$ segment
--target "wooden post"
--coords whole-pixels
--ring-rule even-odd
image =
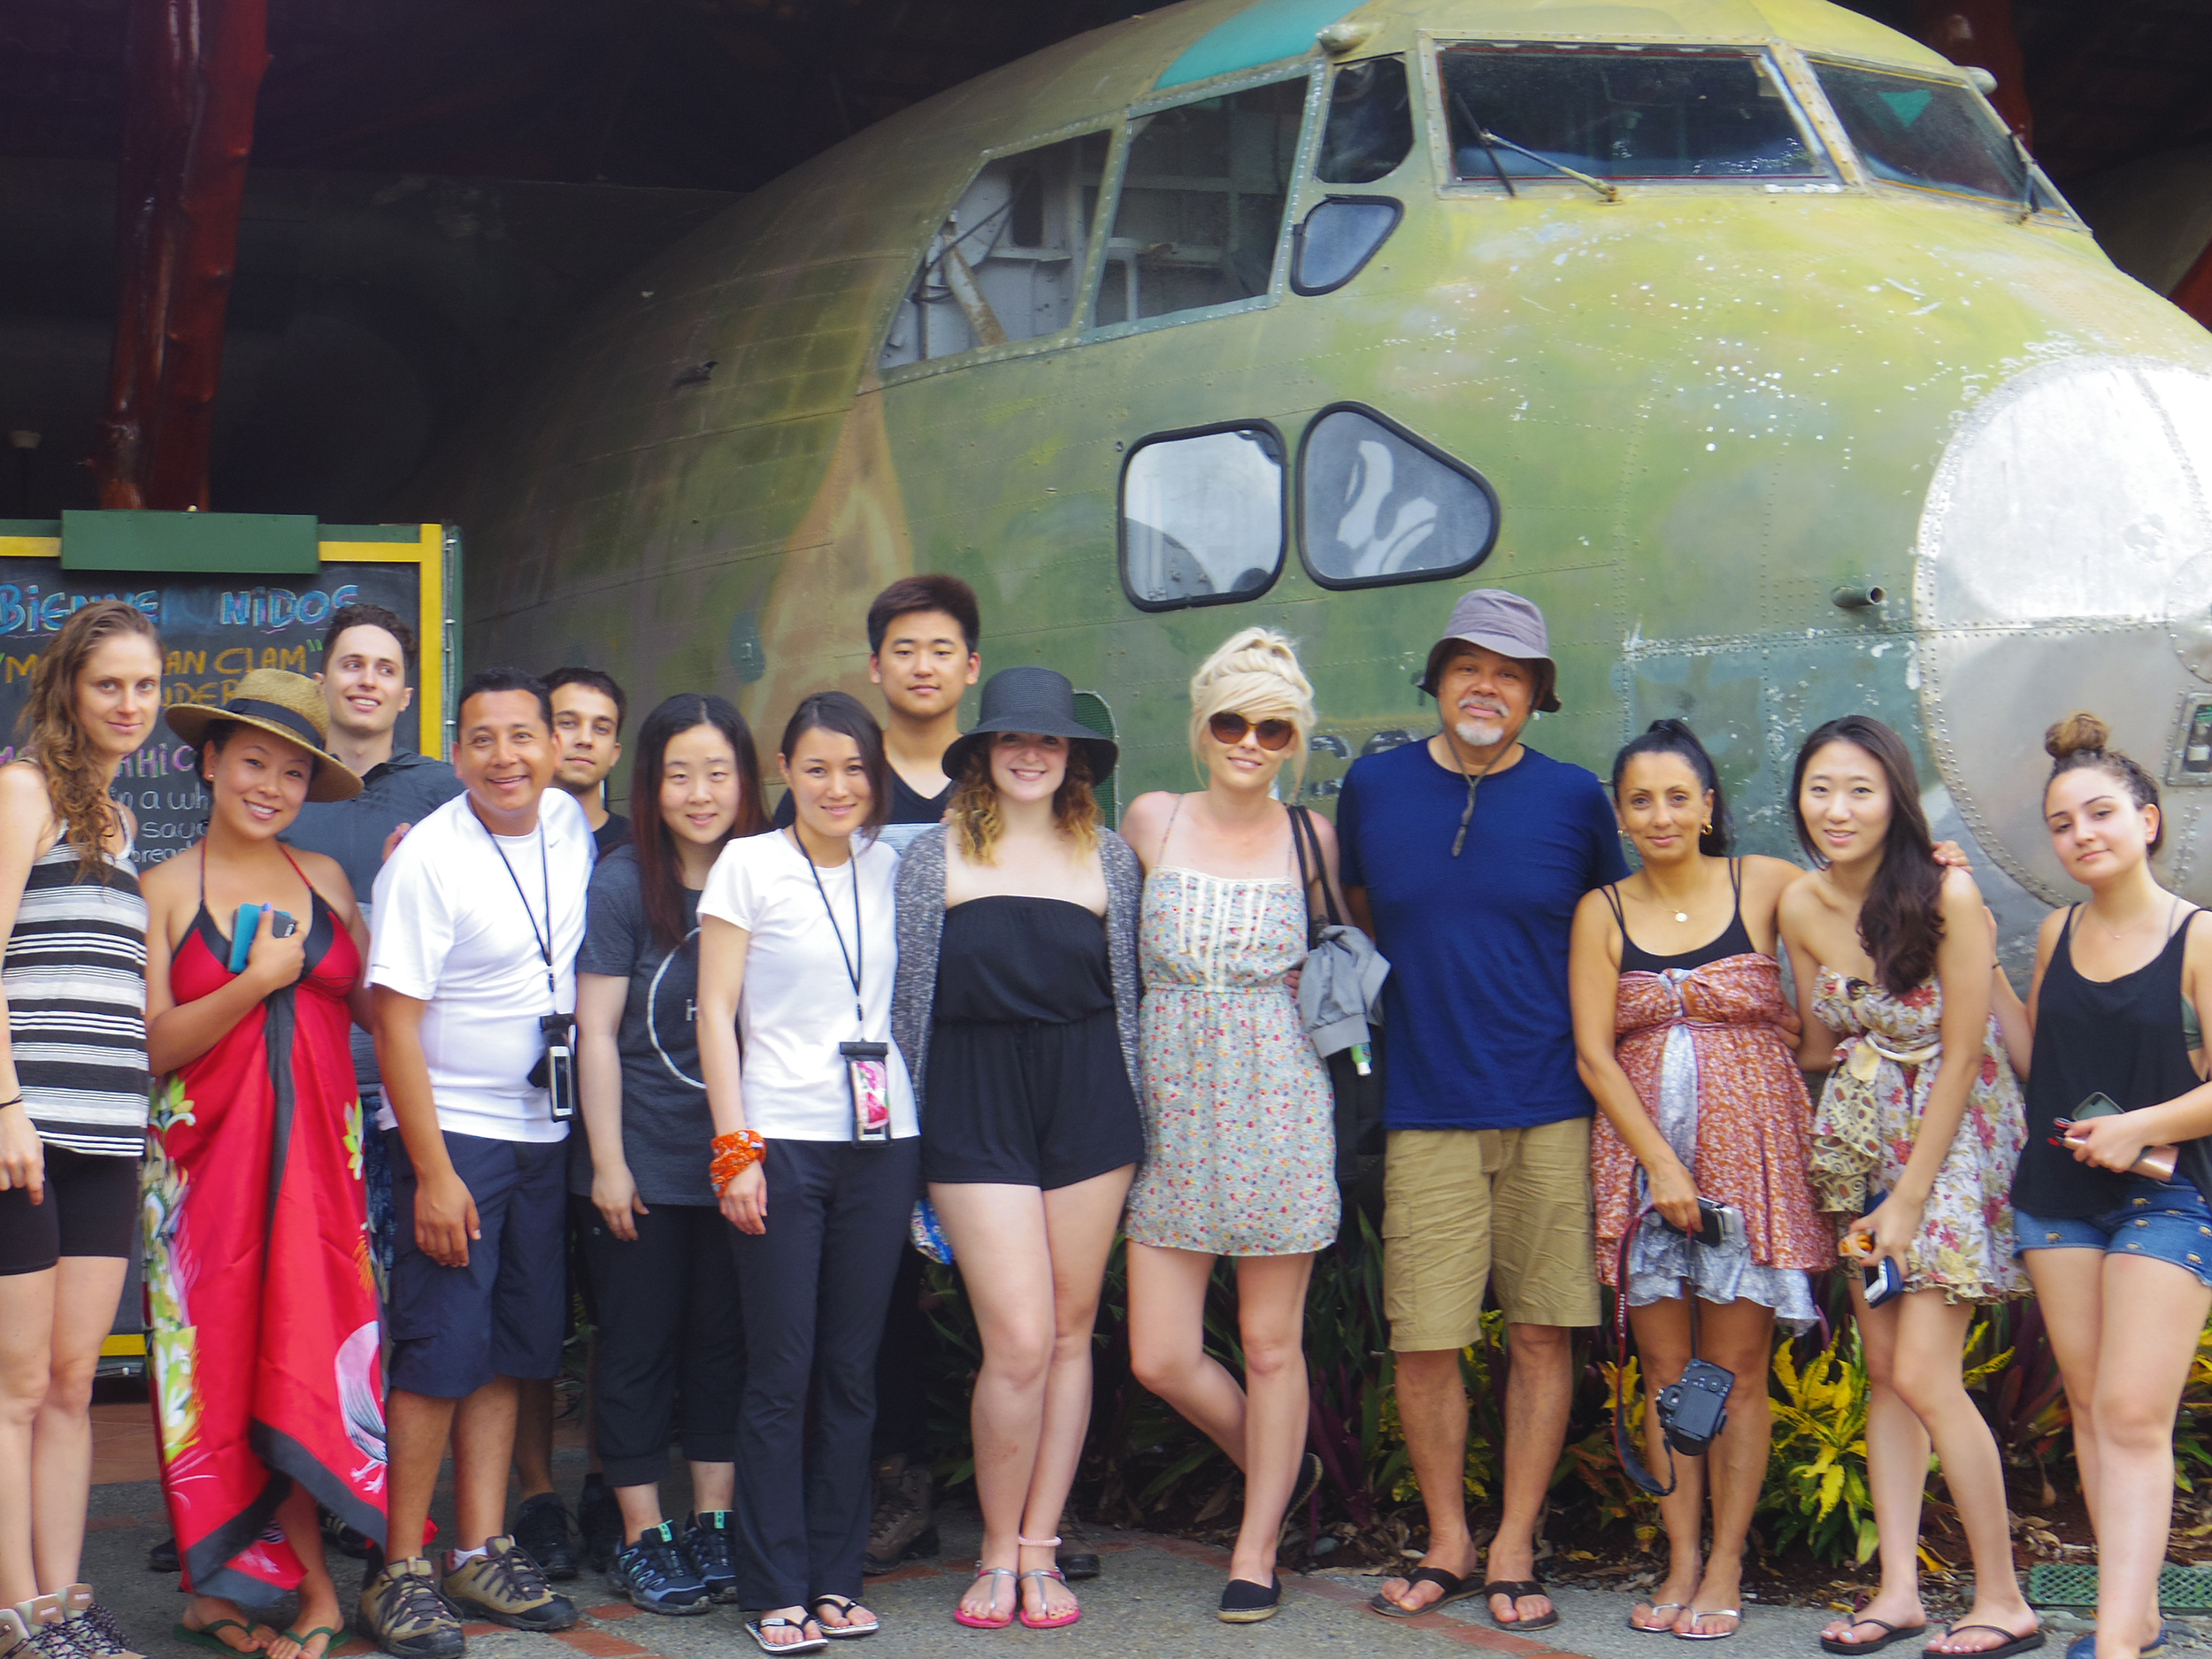
[[[258,87],[266,65],[266,0],[133,0],[126,51],[126,118],[118,201],[119,312],[97,472],[103,507],[182,509],[207,507],[209,439]]]

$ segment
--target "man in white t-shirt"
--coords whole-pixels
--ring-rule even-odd
[[[365,1632],[398,1659],[450,1659],[465,1646],[457,1614],[531,1630],[572,1625],[577,1612],[502,1530],[518,1380],[553,1377],[559,1368],[565,1314],[563,1248],[568,1121],[557,1118],[547,1083],[548,1018],[574,1012],[573,959],[582,936],[593,841],[580,806],[550,784],[557,760],[549,696],[541,680],[514,669],[475,673],[461,688],[455,769],[466,791],[417,823],[378,873],[369,971],[386,1103],[380,1118],[392,1165],[396,1252],[388,1286],[388,1564],[365,1586],[360,1618]],[[418,1553],[448,1437],[455,1449],[456,1546],[439,1564]]]

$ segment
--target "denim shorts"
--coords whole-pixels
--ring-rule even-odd
[[[2047,1248],[2090,1248],[2139,1255],[2180,1266],[2212,1287],[2212,1210],[2193,1181],[2185,1177],[2165,1183],[2143,1176],[2130,1177],[2122,1205],[2089,1217],[2039,1217],[2016,1209],[2016,1244],[2018,1253]]]

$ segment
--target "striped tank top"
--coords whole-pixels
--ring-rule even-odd
[[[111,856],[104,882],[93,872],[80,872],[77,852],[64,840],[34,863],[0,965],[0,991],[4,991],[8,1034],[30,1119],[45,1143],[84,1154],[137,1157],[144,1151],[149,1087],[145,1010],[147,910],[128,852]]]

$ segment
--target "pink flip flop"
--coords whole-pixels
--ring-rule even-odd
[[[970,1613],[962,1606],[956,1604],[953,1613],[954,1621],[965,1627],[993,1630],[1005,1629],[1014,1622],[1015,1613],[1011,1611],[1002,1617],[979,1617]],[[987,1577],[994,1579],[991,1606],[995,1611],[996,1589],[995,1579],[998,1576],[1016,1577],[1014,1570],[1004,1568],[979,1569],[971,1584]],[[1017,1609],[1019,1603],[1019,1586],[1018,1578],[1016,1595]]]
[[[1020,1621],[1025,1627],[1036,1630],[1057,1629],[1073,1624],[1081,1618],[1081,1609],[1079,1604],[1070,1607],[1064,1614],[1033,1618],[1024,1607],[1019,1613]],[[1064,1575],[1057,1569],[1040,1569],[1021,1573],[1018,1578],[1057,1580],[1065,1586]]]

